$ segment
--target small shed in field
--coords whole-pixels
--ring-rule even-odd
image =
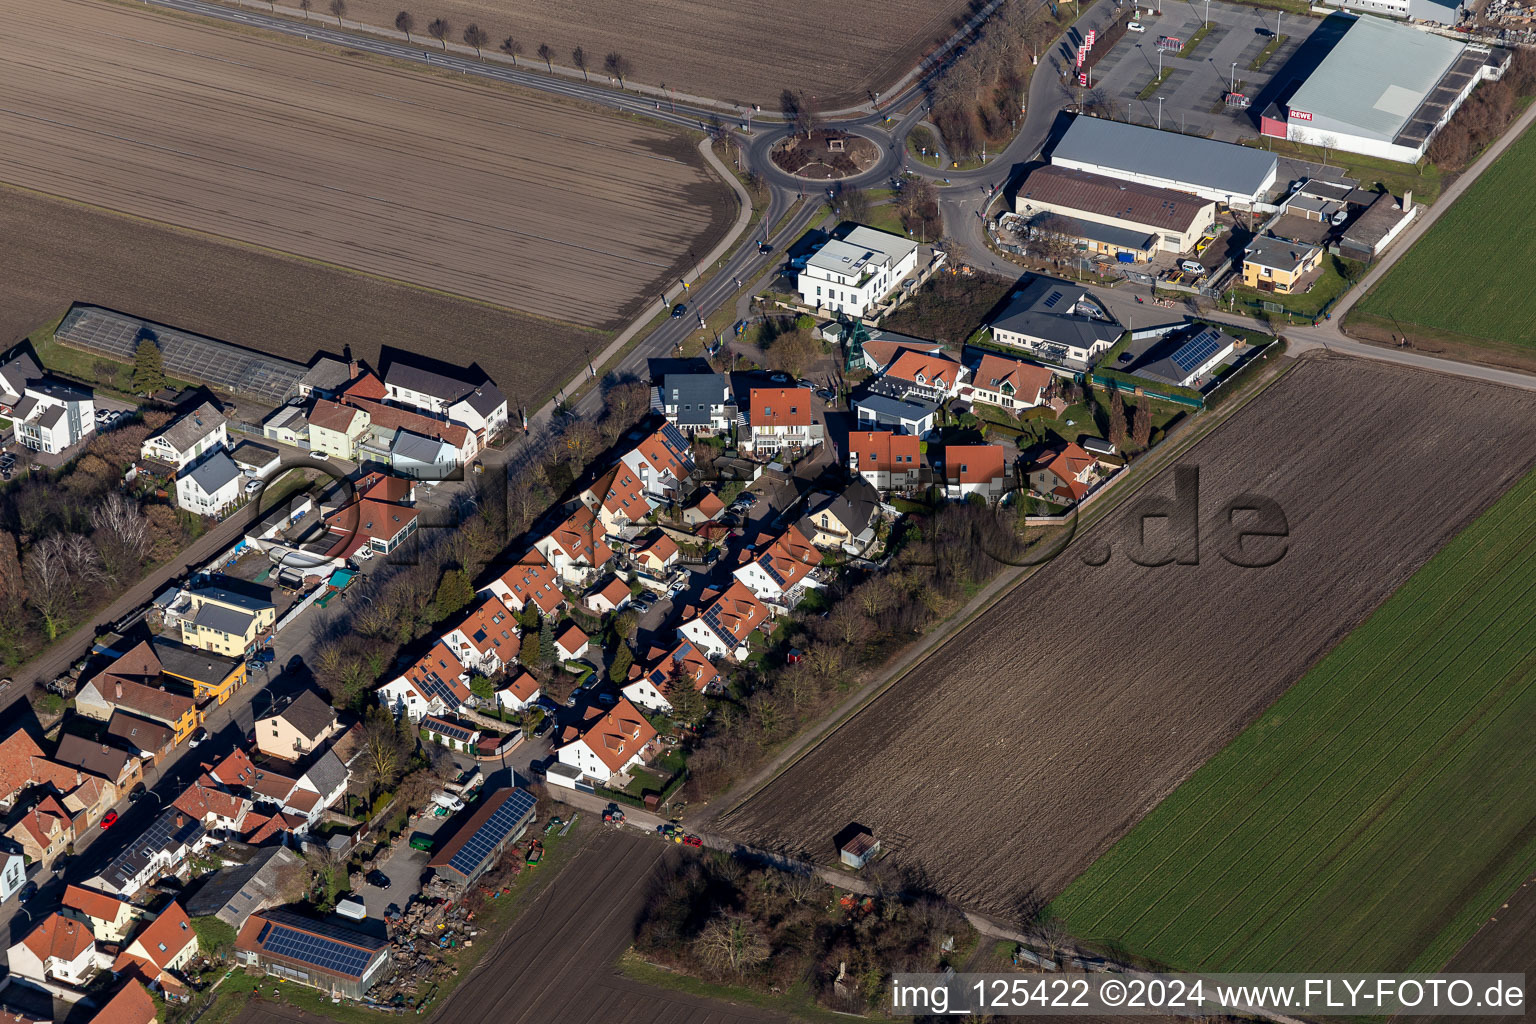
[[[855,869],[861,869],[875,856],[880,852],[880,842],[867,829],[859,828],[851,834],[844,837],[839,849],[840,860],[843,865]]]

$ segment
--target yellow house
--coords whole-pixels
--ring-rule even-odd
[[[1265,236],[1260,236],[1251,241],[1245,254],[1243,266],[1244,286],[1261,291],[1288,294],[1305,292],[1316,278],[1310,276],[1319,266],[1323,252],[1322,247]]]
[[[110,943],[121,943],[127,938],[139,918],[139,910],[130,902],[95,890],[68,884],[63,897],[61,914],[87,924],[98,941]]]
[[[154,651],[160,662],[163,674],[188,683],[192,688],[193,699],[200,705],[205,705],[211,700],[223,705],[248,680],[247,667],[244,661],[205,649],[199,649],[157,638],[153,643]]]
[[[308,417],[309,427],[309,443],[312,451],[321,451],[337,457],[350,460],[355,458],[358,446],[371,427],[371,418],[367,412],[324,399],[317,399]]]
[[[236,658],[244,657],[254,646],[259,638],[272,629],[276,619],[275,605],[271,601],[218,587],[208,587],[187,592],[192,605],[181,621],[182,642],[190,646]]]
[[[281,711],[256,720],[255,729],[257,748],[263,753],[288,760],[296,760],[315,751],[324,741],[339,732],[340,727],[334,709],[311,690],[305,689]]]

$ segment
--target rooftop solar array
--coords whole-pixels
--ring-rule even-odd
[[[161,351],[165,372],[173,377],[219,385],[231,391],[256,397],[276,405],[286,401],[308,369],[302,364],[254,352],[221,341],[94,306],[77,304],[71,308],[55,333],[58,340],[131,364],[141,340],[153,340]]]
[[[472,737],[472,731],[452,723],[449,723],[437,718],[429,718],[427,727],[433,732],[467,743]]]
[[[1045,308],[1050,309],[1059,303],[1063,296],[1060,291],[1052,292],[1045,300],[1043,304]]]
[[[309,965],[346,977],[361,979],[375,953],[335,939],[328,938],[273,922],[267,922],[257,936],[257,944],[266,953]]]
[[[1223,336],[1219,330],[1208,328],[1197,334],[1171,355],[1171,360],[1187,373],[1192,372],[1218,353],[1221,348],[1220,340]]]
[[[476,870],[525,819],[534,809],[536,801],[532,794],[515,787],[501,804],[450,859],[449,866],[467,878],[473,875]]]

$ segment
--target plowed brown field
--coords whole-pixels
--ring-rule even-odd
[[[686,138],[572,104],[444,79],[93,0],[52,0],[42,18],[36,0],[0,0],[0,19],[11,28],[0,54],[0,180],[584,326],[612,329],[632,316],[700,252],[712,246],[735,213],[735,199]],[[452,324],[444,323],[439,336],[451,340]]]
[[[1182,461],[1200,467],[1200,564],[1146,569],[1127,559],[1145,497],[1173,494],[1171,471],[1150,482],[1136,498],[955,637],[720,823],[747,840],[831,861],[833,835],[853,820],[870,826],[899,862],[923,868],[937,890],[979,909],[1011,915],[1053,896],[1238,732],[1533,463],[1527,439],[1536,425],[1536,395],[1368,361],[1313,355],[1200,442]],[[1218,555],[1215,545],[1222,506],[1241,493],[1268,496],[1282,506],[1291,532],[1286,556],[1268,569],[1239,569]],[[1114,551],[1107,564],[1094,569],[1078,555],[1106,540]]]
[[[523,43],[521,62],[539,65],[535,52],[542,42],[552,46],[555,63],[570,66],[573,47],[584,47],[590,69],[600,69],[604,54],[616,50],[634,62],[633,79],[727,102],[756,103],[775,111],[784,88],[803,90],[831,109],[867,102],[871,90],[883,90],[910,70],[931,47],[949,36],[968,5],[952,0],[906,0],[830,2],[813,0],[777,4],[738,0],[711,3],[695,0],[636,3],[629,0],[569,0],[558,5],[529,0],[349,0],[347,19],[391,28],[400,9],[412,11],[425,46],[437,45],[424,34],[429,20],[444,16],[453,28],[448,42],[460,43],[462,29],[473,20],[489,33],[493,47],[509,35]]]

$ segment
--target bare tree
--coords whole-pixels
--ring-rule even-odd
[[[427,31],[430,36],[441,43],[446,52],[446,37],[451,33],[451,24],[445,19],[440,17],[432,20],[428,25]]]
[[[1327,168],[1330,151],[1337,148],[1338,140],[1336,136],[1324,133],[1318,137],[1318,145],[1323,149],[1323,166]]]
[[[410,34],[415,25],[415,21],[413,15],[409,12],[405,10],[401,10],[397,14],[394,20],[394,24],[397,30],[405,34],[408,44],[411,40]]]
[[[24,578],[30,593],[30,603],[41,617],[50,641],[56,639],[63,616],[71,600],[69,571],[64,539],[56,534],[38,542],[29,550],[23,563]]]
[[[553,49],[546,43],[541,43],[536,51],[539,58],[546,61],[547,71],[552,74],[552,63]]]
[[[609,52],[604,59],[604,68],[608,74],[618,79],[621,89],[625,87],[625,80],[632,71],[632,63],[628,58],[617,52]]]
[[[312,0],[298,0],[298,5],[303,13],[306,21],[307,21],[308,14],[312,7]]]
[[[13,612],[26,597],[22,567],[15,535],[7,531],[0,531],[0,608],[7,612]]]
[[[339,28],[342,24],[342,19],[347,10],[346,0],[329,0],[328,9],[332,15],[336,17],[338,22]]]
[[[90,515],[90,521],[101,541],[98,545],[107,574],[115,581],[119,581],[129,572],[138,567],[149,551],[151,541],[149,521],[136,504],[120,492],[112,492]]]
[[[500,51],[510,57],[515,66],[517,62],[517,58],[521,51],[521,45],[514,37],[508,36],[502,40],[499,46]]]
[[[489,36],[478,24],[472,22],[463,29],[462,37],[465,44],[476,50],[477,59],[482,59],[481,50],[489,41]]]
[[[586,56],[582,47],[578,46],[573,49],[571,55],[572,65],[583,72],[584,81],[588,80],[587,71],[587,63]]]
[[[587,420],[575,420],[570,424],[563,437],[562,441],[573,463],[573,472],[579,473],[596,453],[601,442],[601,435],[597,426]]]
[[[695,941],[700,959],[717,971],[728,971],[741,977],[766,961],[771,951],[761,925],[744,914],[731,913],[718,916],[709,922]]]

